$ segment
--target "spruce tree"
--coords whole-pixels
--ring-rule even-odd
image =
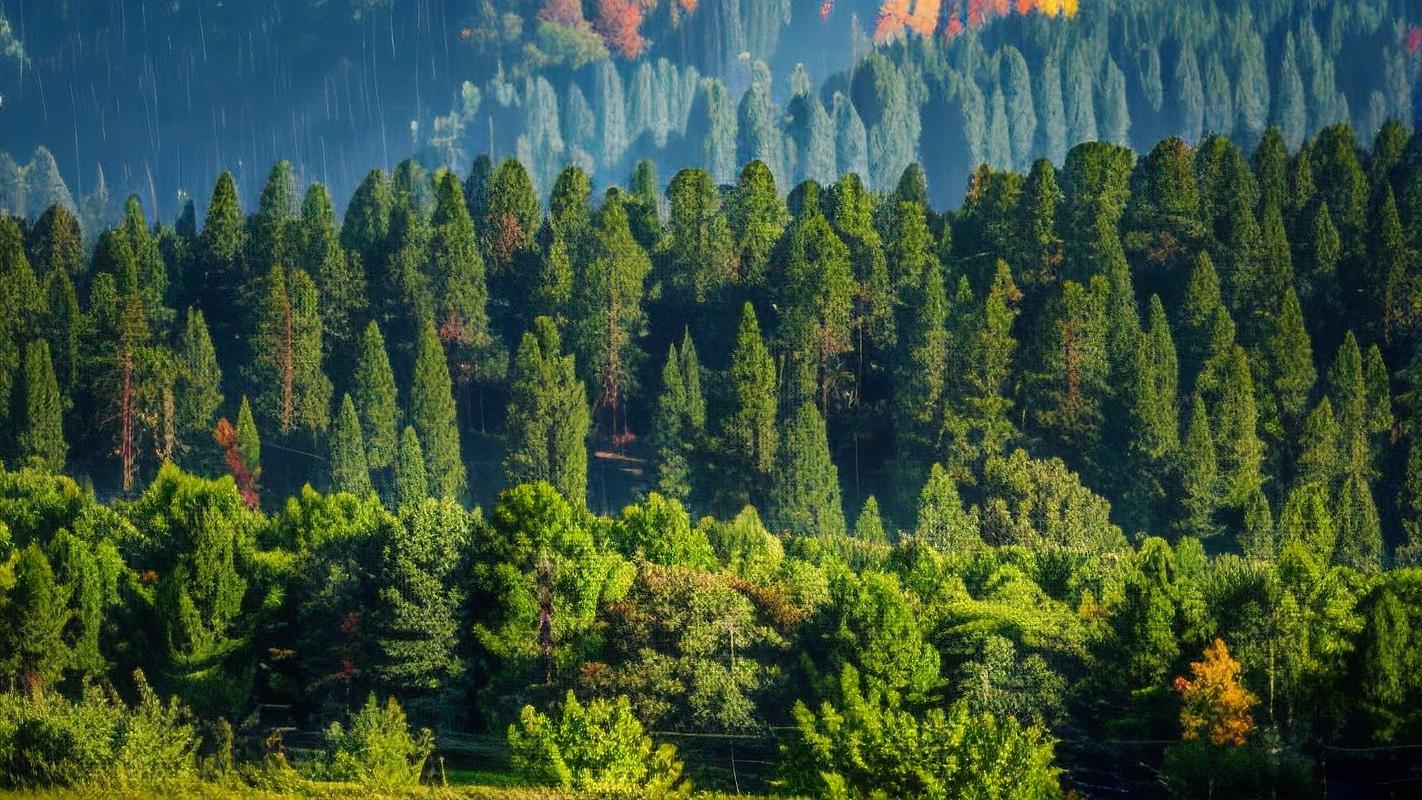
[[[672,344],[662,374],[662,390],[654,410],[653,427],[653,445],[657,454],[658,490],[665,496],[687,504],[698,484],[698,459],[703,451],[706,417],[705,403],[701,393],[700,370],[695,349],[688,331],[680,352]]]
[[[248,398],[244,394],[241,398],[235,431],[239,450],[243,461],[248,469],[254,474],[260,473],[261,459],[261,444],[258,430]]]
[[[1352,331],[1348,331],[1327,376],[1328,392],[1336,417],[1340,434],[1340,448],[1343,470],[1348,475],[1368,479],[1371,475],[1372,454],[1368,425],[1369,412],[1366,381],[1361,353]]]
[[[874,495],[870,495],[865,501],[856,519],[852,534],[855,539],[865,542],[878,543],[889,543],[889,538],[881,514],[878,502]]]
[[[451,380],[446,360],[433,324],[427,322],[419,341],[409,400],[409,420],[420,438],[429,482],[429,496],[441,499],[462,499],[467,489],[466,470],[460,446],[460,434]]]
[[[596,235],[596,255],[581,279],[574,305],[574,318],[571,338],[588,382],[597,394],[596,409],[605,415],[605,432],[612,437],[622,436],[628,429],[626,414],[642,353],[638,340],[646,320],[642,304],[646,279],[651,271],[651,260],[632,235],[625,205],[620,199],[611,196],[601,209]]]
[[[1257,436],[1257,410],[1254,387],[1247,356],[1242,347],[1236,346],[1222,385],[1217,406],[1214,410],[1214,438],[1219,459],[1219,472],[1224,490],[1224,498],[1229,505],[1242,508],[1262,482],[1261,467],[1263,448]]]
[[[784,534],[802,536],[833,536],[846,534],[846,526],[841,501],[838,472],[831,456],[824,420],[811,402],[805,401],[785,423],[779,453],[771,487],[772,525]]]
[[[322,369],[321,326],[314,282],[301,270],[287,272],[276,265],[268,272],[265,284],[265,299],[260,307],[249,349],[253,357],[244,374],[254,390],[256,410],[263,422],[287,437],[299,429],[312,434],[324,431],[328,424],[332,385]]]
[[[944,437],[948,450],[946,462],[955,479],[963,477],[964,470],[990,456],[1003,453],[1018,433],[1012,419],[1013,400],[1006,393],[1013,357],[1018,345],[1011,332],[1018,313],[1017,304],[1021,297],[1005,262],[999,261],[991,288],[981,305],[974,302],[964,280],[960,282],[959,294],[954,304],[957,320],[950,322],[954,350],[962,354],[966,367],[957,376],[949,388]]]
[[[848,249],[834,232],[823,215],[816,209],[797,219],[788,230],[777,258],[782,270],[772,289],[772,296],[780,311],[777,341],[787,360],[785,380],[789,396],[797,401],[812,400],[826,414],[843,377],[842,358],[852,347],[853,294],[855,289]]]
[[[1377,571],[1381,566],[1383,539],[1379,515],[1372,489],[1366,478],[1355,474],[1345,475],[1336,495],[1334,513],[1338,529],[1338,547],[1335,557],[1337,563],[1357,569]]]
[[[533,331],[525,333],[513,364],[507,418],[507,441],[503,466],[506,482],[511,485],[543,481],[552,484],[565,499],[579,508],[586,507],[588,454],[587,440],[591,423],[585,384],[577,377],[574,357],[563,355],[560,335],[553,320],[540,317],[535,322]]]
[[[79,221],[72,211],[61,205],[55,205],[48,208],[35,223],[29,234],[29,249],[32,255],[32,266],[38,275],[47,276],[57,271],[64,273],[71,282],[79,282],[83,279],[86,266],[83,242]]]
[[[789,215],[773,175],[764,163],[753,160],[743,168],[727,205],[727,214],[738,261],[737,282],[747,291],[764,290],[768,277],[768,266],[775,245],[789,221]]]
[[[778,386],[775,362],[762,338],[754,308],[747,302],[743,308],[735,344],[732,350],[729,376],[731,399],[730,411],[723,423],[723,438],[734,479],[728,482],[732,487],[744,487],[753,496],[758,495],[754,487],[762,486],[776,462],[779,438],[776,426]]]
[[[41,325],[43,335],[49,343],[56,374],[62,396],[70,403],[80,384],[82,360],[83,355],[80,349],[84,319],[75,288],[68,274],[62,270],[51,271],[46,281],[44,290],[48,311]]]
[[[347,254],[341,243],[329,194],[322,184],[313,184],[306,193],[301,210],[299,249],[300,263],[314,275],[317,287],[325,362],[329,371],[343,387],[349,385],[358,343],[359,322],[364,316],[368,303],[364,270],[365,263],[360,256]]]
[[[1214,517],[1219,505],[1219,496],[1217,488],[1217,461],[1213,437],[1203,400],[1197,394],[1193,401],[1187,429],[1179,453],[1176,471],[1179,489],[1179,514],[1175,527],[1180,535],[1207,538],[1219,532]]]
[[[368,467],[377,471],[389,469],[395,465],[397,457],[400,414],[397,398],[397,388],[382,335],[377,324],[373,321],[368,323],[361,339],[353,383],[354,399],[361,423]]]
[[[191,307],[187,311],[184,329],[177,353],[179,359],[175,397],[178,433],[190,448],[206,447],[224,399],[221,389],[221,372],[203,312]]]
[[[247,242],[245,220],[233,177],[226,171],[220,174],[214,189],[197,246],[200,304],[209,323],[217,352],[226,372],[234,372],[244,351],[240,348],[241,322],[239,301],[254,276],[248,272],[244,258]],[[269,269],[272,264],[261,265],[261,270]]]
[[[1273,397],[1279,411],[1282,436],[1287,437],[1297,432],[1307,409],[1307,403],[1317,379],[1317,372],[1314,366],[1311,340],[1305,326],[1302,308],[1295,290],[1290,286],[1285,292],[1280,312],[1274,323],[1274,329],[1269,341],[1267,350]]]
[[[57,473],[62,472],[68,448],[64,438],[62,401],[52,365],[48,343],[41,338],[26,344],[23,368],[23,420],[18,433],[18,450],[22,463],[33,463],[43,469]]]
[[[925,467],[935,459],[934,444],[942,427],[943,395],[947,379],[950,341],[947,325],[947,299],[941,270],[936,259],[931,259],[922,267],[918,286],[904,294],[902,306],[905,324],[895,364],[893,410],[901,486],[918,484],[922,479]]]
[[[957,483],[941,464],[934,464],[927,479],[918,496],[915,538],[946,554],[960,554],[971,551],[982,542],[977,519],[965,511],[959,495]]]
[[[679,171],[667,188],[667,198],[670,212],[667,227],[657,247],[658,262],[657,280],[674,306],[689,311],[715,297],[736,279],[735,248],[727,217],[722,207],[719,191],[706,172],[697,168]]]
[[[1341,479],[1345,467],[1341,445],[1341,433],[1336,422],[1331,401],[1325,396],[1319,402],[1304,421],[1299,437],[1298,453],[1294,462],[1294,488],[1311,483],[1331,488]]]
[[[423,454],[418,435],[412,426],[406,426],[401,433],[399,441],[399,451],[394,466],[395,496],[397,507],[402,508],[416,505],[429,497],[429,483]]]
[[[1034,431],[1051,443],[1053,452],[1078,459],[1092,455],[1101,435],[1110,378],[1107,351],[1106,301],[1109,290],[1106,279],[1096,276],[1089,289],[1074,281],[1063,282],[1058,296],[1049,301],[1042,313],[1042,320],[1033,328],[1038,338],[1027,347],[1024,381],[1024,408]]]
[[[46,686],[59,679],[70,658],[63,636],[71,616],[68,609],[69,595],[67,588],[57,584],[49,560],[36,542],[32,542],[17,552],[14,568],[13,584],[7,591],[5,604],[0,616],[6,624],[0,625],[4,656],[0,658],[0,668],[12,685],[24,686],[35,696],[42,695]]]
[[[353,400],[349,394],[345,394],[331,426],[328,460],[328,483],[331,491],[348,493],[362,497],[373,493],[360,422]]]
[[[392,204],[389,178],[383,170],[376,169],[366,175],[351,198],[343,217],[340,235],[340,244],[353,260],[367,270],[377,269],[386,261]]]
[[[1315,482],[1308,482],[1295,487],[1289,494],[1281,511],[1279,523],[1279,544],[1281,550],[1292,545],[1299,545],[1322,565],[1331,564],[1338,542],[1337,526],[1330,510],[1330,491],[1326,485]]]

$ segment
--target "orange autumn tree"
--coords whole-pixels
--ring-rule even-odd
[[[1243,746],[1254,727],[1252,711],[1258,699],[1239,683],[1241,665],[1231,657],[1224,642],[1217,638],[1204,652],[1204,660],[1190,664],[1193,678],[1177,677],[1173,686],[1181,694],[1183,706],[1181,711],[1182,739],[1195,742],[1203,734],[1215,746]]]
[[[636,59],[647,46],[647,41],[641,34],[644,12],[643,5],[637,0],[600,0],[595,28],[603,37],[610,49],[629,59]]]

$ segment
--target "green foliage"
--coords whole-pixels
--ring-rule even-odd
[[[462,499],[467,487],[466,472],[459,439],[459,428],[451,379],[443,350],[433,326],[427,323],[420,337],[410,393],[409,419],[419,438],[422,447],[430,496],[438,498]]]
[[[30,342],[26,347],[23,367],[22,384],[23,397],[22,422],[18,435],[18,454],[22,460],[36,462],[41,468],[57,472],[63,470],[68,447],[64,438],[62,400],[47,342],[41,339]]]
[[[535,785],[557,786],[594,796],[660,798],[685,796],[690,790],[689,783],[681,780],[682,766],[672,745],[655,746],[635,717],[625,696],[614,701],[595,699],[584,705],[569,691],[556,720],[525,705],[517,724],[510,725],[508,734],[515,770]]]
[[[512,368],[507,425],[507,446],[503,464],[505,478],[511,484],[546,481],[577,506],[582,507],[586,502],[588,452],[587,441],[591,420],[585,385],[577,378],[574,356],[562,354],[561,338],[554,322],[547,318],[537,318],[533,331],[525,333]]]
[[[835,536],[847,533],[841,498],[838,471],[832,460],[824,421],[812,403],[806,401],[786,422],[782,432],[778,459],[771,486],[772,526],[788,535],[811,536]]]
[[[366,458],[366,450],[357,413],[352,399],[348,394],[343,396],[339,410],[332,426],[328,458],[329,474],[329,484],[333,491],[344,492],[361,496],[370,494],[373,490]]]
[[[383,706],[371,694],[362,707],[350,715],[349,729],[338,722],[332,723],[325,733],[327,752],[324,773],[332,780],[354,783],[368,790],[379,792],[393,792],[418,786],[427,759],[434,748],[434,736],[427,727],[416,736],[410,732],[403,709],[392,696]]]
[[[854,798],[893,797],[922,799],[961,796],[1041,798],[1061,796],[1055,764],[1052,742],[1039,727],[1024,728],[1012,719],[970,711],[966,702],[916,713],[894,693],[862,688],[858,672],[847,665],[840,676],[840,704],[825,703],[817,714],[798,702],[794,712],[800,736],[784,746],[785,783],[791,790],[816,796]]]

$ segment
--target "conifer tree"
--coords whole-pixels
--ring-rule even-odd
[[[932,237],[927,228],[923,208],[912,204],[903,204],[887,215],[892,217],[883,240],[874,224],[877,200],[854,174],[843,177],[830,188],[825,197],[826,213],[836,233],[848,248],[852,273],[856,282],[852,322],[859,364],[878,362],[878,353],[888,353],[897,337],[896,301],[899,288],[917,288],[921,271],[927,259],[935,258]],[[893,262],[899,271],[896,276],[888,267]]]
[[[1177,469],[1180,513],[1175,526],[1180,535],[1207,538],[1217,533],[1218,528],[1214,518],[1219,505],[1217,485],[1217,459],[1208,417],[1203,400],[1197,394],[1193,401],[1186,432],[1179,454]]]
[[[1178,336],[1182,386],[1195,389],[1206,363],[1215,351],[1219,321],[1229,315],[1224,311],[1219,281],[1212,260],[1207,253],[1202,253],[1196,258],[1178,320],[1180,332]],[[1231,322],[1228,345],[1233,346],[1233,326]]]
[[[690,309],[715,297],[736,278],[736,255],[731,231],[718,190],[705,170],[688,169],[678,172],[668,187],[667,196],[670,212],[667,227],[657,247],[658,260],[657,279],[675,306]]]
[[[423,454],[418,435],[412,426],[406,426],[401,433],[399,441],[399,450],[394,466],[395,499],[397,507],[403,508],[417,505],[429,497],[429,483]]]
[[[332,424],[329,445],[328,465],[329,471],[328,476],[330,491],[343,492],[363,497],[373,492],[360,422],[353,400],[349,394],[345,394]]]
[[[44,290],[48,311],[41,325],[43,335],[49,343],[60,390],[67,403],[72,401],[73,395],[79,386],[82,355],[80,350],[82,326],[84,321],[75,288],[68,274],[62,270],[54,270],[49,273]]]
[[[317,287],[325,362],[330,373],[344,386],[348,385],[358,344],[359,322],[364,316],[368,302],[366,292],[365,262],[358,256],[348,256],[341,243],[329,194],[324,186],[318,183],[309,188],[303,201],[299,229],[299,263],[313,274]]]
[[[859,541],[877,543],[887,543],[889,539],[881,514],[878,502],[874,495],[870,495],[865,501],[856,519],[852,536]]]
[[[18,224],[11,217],[0,217],[0,420],[8,420],[12,414],[11,403],[22,365],[23,345],[34,333],[44,305],[34,273],[24,251],[23,240]]]
[[[1336,495],[1334,515],[1338,530],[1338,548],[1334,556],[1337,563],[1358,569],[1375,571],[1381,567],[1383,539],[1378,511],[1371,487],[1366,479],[1354,474],[1345,475]]]
[[[811,402],[806,401],[786,420],[771,488],[772,525],[786,534],[802,536],[833,536],[846,534],[846,527],[841,501],[838,471],[832,459],[824,420]]]
[[[221,389],[221,373],[203,312],[190,306],[187,312],[183,333],[179,344],[177,382],[175,397],[179,434],[189,447],[205,445],[224,399]]]
[[[433,324],[427,322],[419,341],[409,400],[409,419],[421,441],[429,485],[429,496],[441,499],[462,499],[467,488],[466,471],[460,445],[460,432],[448,366]]]
[[[747,302],[743,308],[735,345],[732,350],[729,379],[732,399],[729,413],[723,423],[723,435],[735,479],[729,482],[731,486],[742,486],[750,490],[763,484],[776,462],[779,438],[776,426],[778,387],[776,365],[762,338],[757,318],[752,306]]]
[[[1279,523],[1279,544],[1281,549],[1296,544],[1300,545],[1321,564],[1328,564],[1332,562],[1338,536],[1336,524],[1330,510],[1330,492],[1327,485],[1316,482],[1308,482],[1296,486],[1289,494],[1282,508]]]
[[[632,236],[625,205],[621,199],[610,196],[601,209],[596,236],[596,256],[582,277],[575,300],[574,321],[571,338],[588,382],[597,394],[596,410],[606,415],[605,432],[614,439],[628,432],[626,413],[630,395],[637,385],[635,379],[642,354],[639,342],[646,321],[642,304],[646,279],[651,271],[651,263],[645,251]]]
[[[762,290],[765,286],[768,276],[768,266],[774,248],[789,220],[789,215],[773,175],[764,163],[753,160],[743,168],[727,206],[727,214],[738,261],[737,282],[748,291]]]
[[[1033,329],[1039,338],[1031,344],[1024,377],[1024,404],[1033,428],[1051,442],[1054,452],[1079,457],[1090,454],[1098,443],[1105,412],[1104,401],[1109,392],[1109,363],[1107,357],[1106,301],[1109,290],[1106,279],[1097,275],[1088,288],[1074,281],[1063,281],[1059,294],[1042,310],[1043,320]]]
[[[705,402],[701,394],[700,369],[695,348],[688,332],[685,336],[680,353],[673,344],[662,372],[662,391],[658,398],[653,421],[653,440],[658,462],[658,490],[665,496],[687,504],[698,486],[697,461],[703,449],[706,419]]]
[[[962,554],[971,550],[982,542],[977,519],[964,510],[956,482],[942,464],[934,464],[927,479],[918,496],[915,536],[919,540],[946,554]]]
[[[398,437],[400,414],[397,399],[397,388],[382,336],[377,324],[373,320],[367,324],[361,340],[353,382],[354,400],[361,423],[369,469],[377,471],[389,469],[395,465],[399,446]]]
[[[248,222],[248,255],[252,269],[258,274],[274,265],[297,265],[301,245],[296,190],[296,182],[291,162],[279,161],[273,166],[259,198],[257,210]]]
[[[1257,436],[1257,410],[1254,387],[1247,356],[1242,347],[1236,346],[1221,387],[1218,403],[1214,411],[1214,438],[1219,459],[1219,473],[1224,489],[1224,498],[1229,505],[1242,508],[1262,482],[1261,467],[1263,448]]]
[[[26,345],[23,369],[23,419],[18,436],[18,449],[22,462],[35,463],[43,469],[57,473],[63,470],[68,448],[64,438],[62,403],[50,356],[48,343],[41,338],[30,342]]]
[[[321,327],[314,283],[302,270],[287,272],[277,265],[267,275],[264,302],[260,308],[250,347],[252,358],[245,375],[255,391],[256,411],[266,423],[286,437],[299,429],[314,434],[325,430],[329,422],[329,410],[332,387],[321,366]]]
[[[1325,396],[1316,405],[1303,423],[1297,455],[1294,465],[1294,488],[1311,483],[1331,489],[1342,477],[1344,470],[1343,454],[1341,448],[1341,434],[1334,416],[1332,402]]]
[[[999,261],[991,289],[980,306],[974,302],[964,280],[960,282],[959,296],[953,305],[957,309],[966,309],[949,325],[954,337],[954,350],[962,354],[966,365],[949,389],[948,410],[945,415],[945,438],[949,451],[947,465],[956,480],[964,469],[990,456],[1003,453],[1018,433],[1011,417],[1013,402],[1006,393],[1013,355],[1018,347],[1011,330],[1018,313],[1016,306],[1021,297],[1005,262]]]
[[[1384,461],[1392,440],[1394,429],[1393,399],[1391,389],[1391,378],[1380,348],[1376,343],[1369,347],[1364,363],[1364,380],[1367,409],[1366,429],[1371,438],[1372,453],[1375,463]]]
[[[1348,331],[1327,376],[1328,392],[1336,417],[1340,434],[1340,450],[1344,474],[1366,479],[1370,478],[1372,461],[1368,421],[1369,413],[1366,381],[1361,353],[1352,331]]]
[[[893,407],[901,485],[914,485],[922,481],[924,467],[935,460],[934,445],[942,426],[944,391],[947,379],[950,339],[947,324],[947,300],[941,269],[935,258],[923,265],[916,290],[904,294],[902,305],[905,325],[895,366],[895,389]]]
[[[454,174],[445,174],[437,187],[430,250],[432,291],[435,299],[435,321],[440,340],[449,348],[457,379],[462,383],[471,382],[481,383],[502,377],[503,356],[498,355],[499,346],[491,329],[487,306],[489,292],[474,225],[467,211],[461,186]]]
[[[842,378],[841,358],[852,348],[852,327],[854,282],[847,249],[817,209],[796,220],[786,234],[783,251],[777,257],[783,270],[772,291],[780,312],[777,340],[787,359],[786,383],[789,396],[799,401],[812,400],[826,413]]]
[[[507,444],[503,465],[506,481],[511,485],[544,481],[553,485],[563,497],[579,508],[585,507],[587,488],[587,439],[591,422],[585,384],[577,377],[574,357],[563,355],[561,340],[556,325],[548,318],[537,318],[532,331],[525,333],[513,364],[507,418]]]
[[[34,696],[42,695],[46,686],[59,678],[70,657],[62,637],[70,618],[67,588],[57,584],[49,560],[35,541],[18,551],[14,567],[13,585],[7,591],[5,604],[0,616],[4,622],[0,638],[5,656],[0,659],[0,668],[13,685],[26,686]]]
[[[260,473],[261,455],[261,444],[258,430],[248,398],[244,395],[241,399],[235,431],[239,450],[242,458],[249,471],[255,475]]]
[[[1307,409],[1307,403],[1318,377],[1313,361],[1311,340],[1305,326],[1302,308],[1295,290],[1290,286],[1285,292],[1280,312],[1274,323],[1274,329],[1268,343],[1268,357],[1274,402],[1278,408],[1281,426],[1280,435],[1286,436],[1297,432]]]
[[[242,334],[239,301],[252,276],[247,270],[244,260],[247,238],[244,217],[233,178],[225,171],[220,174],[213,192],[197,247],[197,258],[200,265],[200,304],[209,323],[218,356],[223,362],[224,370],[230,373],[240,363],[240,338]],[[260,269],[270,269],[270,263]]]
[[[482,226],[484,258],[492,277],[509,278],[513,263],[531,244],[541,218],[540,203],[531,178],[522,164],[513,158],[499,164],[490,179],[488,200]]]
[[[351,198],[343,218],[340,236],[340,243],[344,250],[366,270],[375,270],[385,263],[389,236],[392,205],[390,180],[383,170],[375,169],[366,175]]]
[[[83,280],[86,266],[83,242],[79,220],[71,210],[62,205],[52,205],[40,216],[29,233],[32,267],[39,276],[48,276],[57,271],[64,272],[72,284]]]

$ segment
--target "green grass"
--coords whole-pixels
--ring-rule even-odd
[[[284,793],[238,785],[226,785],[200,782],[139,788],[88,787],[60,788],[20,791],[0,791],[0,800],[153,800],[284,800],[291,798],[314,800],[578,800],[578,795],[553,789],[512,786],[508,775],[472,770],[453,770],[449,776],[450,787],[424,787],[391,793],[379,793],[351,784],[307,783],[300,790]],[[728,800],[733,796],[697,793],[697,800]],[[735,800],[756,800],[753,796],[741,795]],[[462,783],[455,786],[456,778]]]

